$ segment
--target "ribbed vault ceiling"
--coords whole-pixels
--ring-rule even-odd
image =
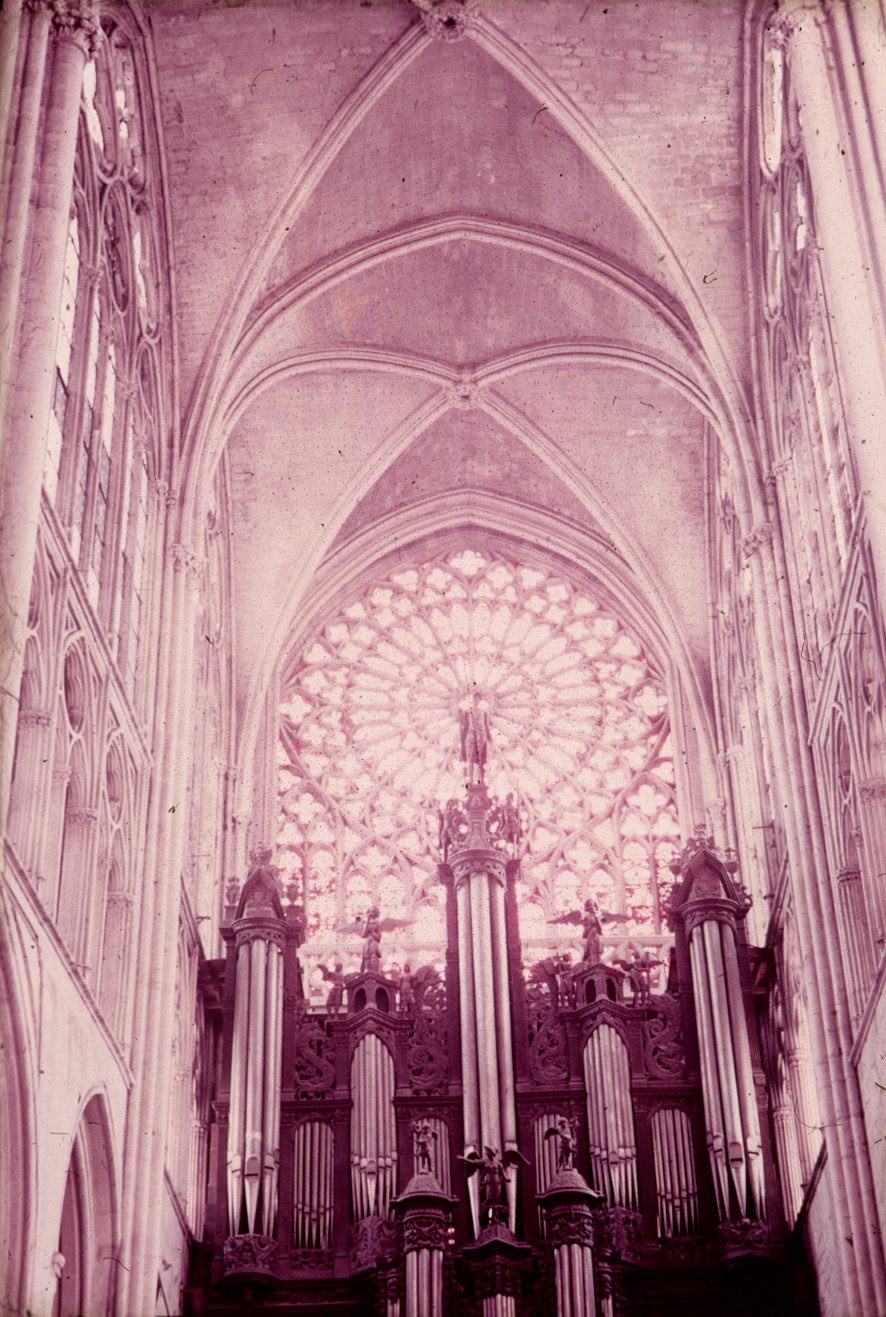
[[[742,389],[745,372],[741,189],[741,10],[733,3],[716,4],[702,51],[694,5],[489,3],[466,40],[450,43],[426,39],[410,0],[373,5],[257,2],[202,10],[164,0],[152,12],[166,131],[179,304],[180,360],[192,489],[200,486],[224,446],[230,477],[239,707],[285,642],[286,628],[333,544],[337,552],[384,516],[447,494],[457,523],[458,493],[497,492],[601,532],[636,575],[639,587],[685,645],[704,680],[708,627],[705,503],[708,421],[724,391]],[[198,42],[206,80],[190,88],[182,72]],[[712,106],[706,130],[697,131],[700,102]]]

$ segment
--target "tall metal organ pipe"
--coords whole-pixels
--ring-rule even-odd
[[[505,912],[506,856],[496,847],[486,828],[491,803],[482,783],[468,786],[466,835],[460,839],[450,857],[455,889],[459,955],[460,1023],[463,1079],[463,1109],[466,1149],[482,1153],[488,1147],[500,1154],[518,1147]],[[508,1224],[513,1231],[516,1223],[517,1187],[513,1171],[507,1180]],[[475,1235],[480,1229],[477,1176],[468,1181]]]
[[[604,1193],[610,1203],[637,1210],[637,1149],[630,1090],[630,1069],[626,1047],[618,1031],[608,1024],[601,1024],[590,1036],[584,1050],[584,1074],[587,1096],[589,1145],[593,1180],[597,1189]]]
[[[736,924],[747,912],[750,900],[731,880],[730,872],[708,842],[698,840],[683,861],[684,885],[675,909],[687,931],[697,1019],[706,1132],[721,1219],[728,1219],[737,1210],[741,1217],[765,1218],[766,1208],[760,1121],[736,942]]]
[[[227,1166],[229,1234],[273,1235],[276,1220],[279,1147],[282,1026],[282,950],[285,938],[285,924],[265,903],[257,908],[247,903],[245,916],[235,921],[236,973]]]

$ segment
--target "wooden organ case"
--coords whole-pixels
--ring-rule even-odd
[[[573,967],[554,957],[527,974],[518,931],[519,830],[509,824],[507,808],[489,799],[481,778],[441,820],[440,881],[448,894],[445,970],[386,974],[375,910],[367,916],[361,972],[335,978],[325,1011],[307,1008],[297,954],[304,933],[296,910],[282,906],[268,852],[258,856],[224,930],[227,959],[209,965],[223,1040],[214,1109],[205,1239],[194,1243],[188,1302],[193,1312],[228,1314],[257,1308],[284,1314],[332,1313],[386,1317],[619,1317],[630,1314],[814,1312],[805,1266],[785,1225],[775,1169],[757,1016],[767,988],[768,958],[746,945],[747,897],[709,838],[697,837],[684,850],[669,915],[675,939],[664,992],[650,992],[648,970],[604,964],[590,919],[583,960]]]

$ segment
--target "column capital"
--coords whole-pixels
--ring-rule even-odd
[[[819,25],[823,24],[826,16],[819,0],[781,0],[778,10],[773,17],[772,26],[774,30],[782,32],[788,38],[795,32],[812,23]]]
[[[97,50],[100,33],[98,18],[92,5],[86,0],[52,0],[47,6],[52,13],[53,23],[59,38],[72,42],[79,48],[87,59],[91,59]]]

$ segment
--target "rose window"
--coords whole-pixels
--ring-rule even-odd
[[[613,612],[560,574],[467,549],[392,573],[348,602],[300,652],[285,677],[280,729],[278,862],[289,890],[305,907],[308,934],[303,956],[309,968],[336,956],[352,969],[361,945],[353,925],[375,903],[389,923],[383,959],[387,965],[441,961],[445,943],[444,890],[436,880],[440,805],[464,798],[465,765],[460,760],[459,714],[477,695],[491,730],[485,783],[501,802],[512,792],[522,818],[524,859],[517,890],[521,930],[527,961],[580,944],[578,926],[552,922],[593,896],[600,909],[619,917],[604,926],[604,945],[656,949],[669,941],[661,914],[679,841],[666,693],[660,669]],[[317,969],[308,977],[315,994],[322,990]]]

